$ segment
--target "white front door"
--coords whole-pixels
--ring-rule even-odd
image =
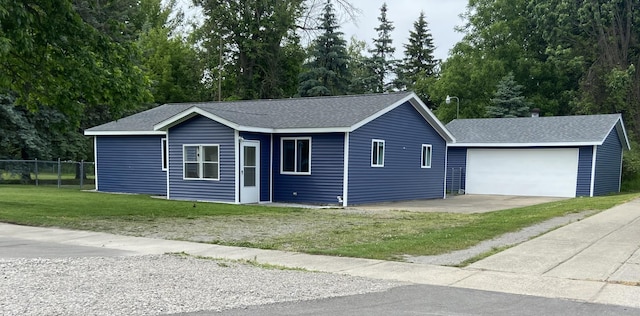
[[[259,162],[260,144],[258,141],[243,141],[241,146],[240,161],[240,203],[255,203],[259,202],[260,196],[259,176],[260,174]]]

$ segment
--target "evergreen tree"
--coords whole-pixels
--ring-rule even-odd
[[[380,15],[378,18],[380,25],[374,29],[378,32],[378,38],[373,39],[374,48],[368,51],[373,55],[368,60],[368,64],[372,72],[370,80],[371,87],[370,88],[371,92],[379,93],[388,91],[389,87],[387,80],[389,74],[393,71],[397,61],[393,59],[393,54],[396,50],[392,45],[391,33],[394,29],[392,22],[387,19],[387,5],[385,1],[380,9]]]
[[[420,77],[435,77],[438,62],[433,56],[435,48],[432,35],[428,27],[424,12],[421,12],[419,18],[414,24],[414,30],[410,31],[409,39],[409,43],[404,45],[405,50],[404,54],[405,56],[401,64],[397,69],[397,82],[396,86],[401,89],[411,89]]]
[[[347,93],[349,88],[350,80],[346,42],[343,37],[343,33],[338,31],[339,27],[334,11],[331,0],[327,0],[324,10],[324,14],[321,18],[321,23],[320,28],[323,32],[315,40],[311,46],[311,55],[308,62],[305,66],[306,70],[300,77],[300,84],[297,92],[302,96],[342,95]]]
[[[497,86],[497,90],[494,94],[494,98],[491,99],[492,105],[487,106],[486,111],[486,115],[489,117],[494,117],[498,118],[503,117],[518,117],[527,116],[529,113],[529,103],[527,102],[522,94],[523,86],[519,84],[515,81],[513,73],[510,73],[501,79]]]

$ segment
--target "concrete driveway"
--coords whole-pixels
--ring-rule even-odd
[[[495,195],[457,195],[453,196],[449,196],[445,199],[436,199],[405,201],[370,204],[359,205],[349,208],[376,211],[401,210],[420,212],[439,212],[462,213],[481,213],[533,205],[562,200],[567,198],[549,197],[511,196]]]

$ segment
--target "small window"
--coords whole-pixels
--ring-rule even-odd
[[[432,145],[427,144],[423,144],[422,146],[421,163],[421,167],[424,168],[431,168],[432,154]]]
[[[372,139],[372,145],[371,166],[374,167],[383,167],[384,165],[384,161],[385,141],[383,140],[378,140],[374,139],[373,141]]]
[[[184,145],[183,150],[184,179],[196,179],[219,180],[219,145]]]
[[[161,140],[162,162],[162,170],[165,171],[168,169],[168,145],[167,138],[162,138]]]
[[[286,174],[311,174],[310,165],[311,167],[311,138],[305,137],[307,138],[282,138],[281,143],[281,173]]]

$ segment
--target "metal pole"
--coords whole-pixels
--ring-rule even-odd
[[[34,174],[35,172],[35,181],[37,187],[39,185],[38,172],[38,162],[37,158],[33,161],[35,161]]]
[[[57,161],[57,166],[58,176],[57,187],[60,188],[61,186],[61,161],[59,157]]]
[[[451,171],[451,179],[449,191],[451,195],[453,192],[453,183],[455,175],[454,172],[455,174],[455,168],[452,168]]]
[[[82,191],[83,186],[84,170],[84,160],[81,160],[80,165],[80,188]]]

